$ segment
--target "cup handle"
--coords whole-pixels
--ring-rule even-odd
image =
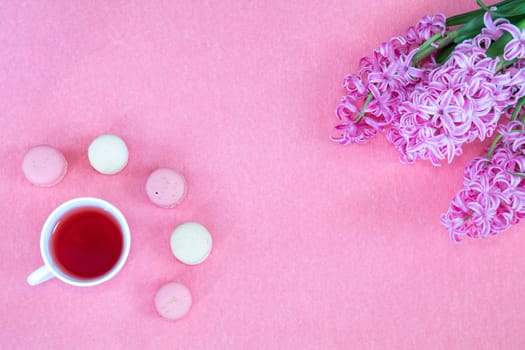
[[[54,276],[50,269],[45,265],[44,265],[39,268],[31,273],[27,278],[27,283],[32,286],[34,286],[44,282],[54,277]]]

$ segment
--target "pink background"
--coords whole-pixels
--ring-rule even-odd
[[[0,348],[7,349],[523,349],[525,345],[525,258],[525,226],[521,225],[494,239],[453,244],[438,219],[461,184],[463,167],[482,147],[474,144],[453,165],[437,168],[422,162],[410,167],[399,163],[394,149],[380,136],[367,146],[341,147],[329,141],[344,74],[356,69],[359,58],[393,35],[400,34],[424,14],[441,11],[449,15],[476,7],[474,0],[424,1],[403,0],[279,1],[218,1],[85,1],[4,1],[0,6],[0,134],[2,138],[0,195],[2,199]],[[76,288],[53,280],[37,287],[28,287],[25,277],[42,263],[38,247],[40,226],[53,208],[69,198],[86,195],[103,197],[117,205],[127,215],[132,232],[132,250],[126,266],[114,280],[93,288]],[[25,150],[43,142],[62,149],[71,167],[64,181],[54,188],[37,188],[25,180],[20,169]],[[197,266],[185,266],[175,260],[168,246],[171,230],[187,220],[202,222],[213,233],[215,248],[207,261]],[[148,201],[144,189],[148,173],[160,165],[180,169],[189,181],[189,195],[180,207],[172,210],[157,208]],[[123,136],[130,150],[130,162],[123,172],[113,177],[97,174],[87,163],[87,148],[94,136],[109,132]],[[153,297],[158,287],[169,280],[185,283],[194,295],[194,306],[186,318],[173,323],[160,318],[153,307]]]

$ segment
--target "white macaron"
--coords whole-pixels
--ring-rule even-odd
[[[111,134],[105,134],[97,137],[89,146],[88,153],[89,162],[94,169],[100,173],[108,175],[112,175],[122,171],[128,162],[129,153],[125,142],[118,136]]]
[[[201,224],[193,222],[188,222],[178,226],[172,233],[170,241],[171,249],[174,256],[180,261],[189,265],[194,265],[202,263],[210,254],[212,247],[212,237],[209,231]]]

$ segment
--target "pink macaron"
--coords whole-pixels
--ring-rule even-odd
[[[176,320],[181,318],[188,313],[192,304],[192,297],[188,288],[180,283],[170,282],[160,287],[155,296],[155,306],[159,314],[163,317],[170,320]]]
[[[146,188],[146,192],[151,201],[157,206],[165,208],[172,208],[179,204],[184,198],[186,194],[186,183],[185,179],[181,174],[174,170],[169,168],[159,168],[151,173],[147,179]]]
[[[22,169],[25,176],[30,182],[37,186],[48,187],[55,185],[61,181],[64,177],[68,168],[66,159],[60,151],[48,145],[39,145],[30,149],[25,155],[22,164]]]

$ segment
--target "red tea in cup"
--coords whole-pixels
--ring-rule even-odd
[[[98,278],[112,270],[119,260],[123,251],[123,235],[119,224],[112,215],[97,207],[84,207],[72,211],[63,216],[55,225],[51,238],[51,254],[58,267],[65,273],[76,279],[88,280]]]

